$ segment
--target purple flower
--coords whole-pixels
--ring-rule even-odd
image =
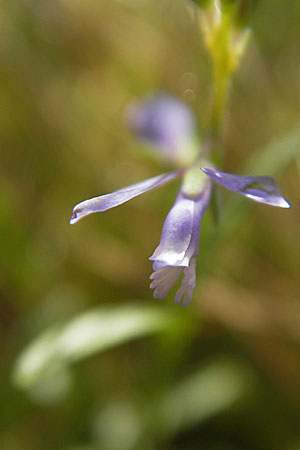
[[[163,299],[180,276],[182,276],[181,283],[175,295],[175,303],[182,301],[183,307],[190,302],[196,282],[196,259],[198,254],[201,219],[210,201],[212,180],[257,202],[284,208],[289,208],[290,204],[283,198],[274,179],[270,177],[234,175],[219,171],[206,161],[198,160],[184,168],[150,178],[107,194],[92,198],[81,202],[74,206],[70,221],[72,225],[83,217],[96,212],[102,212],[122,204],[143,193],[170,182],[179,177],[183,178],[175,201],[164,221],[160,242],[150,259],[153,263],[150,288],[154,290],[153,297]],[[193,131],[193,121],[188,110],[178,101],[166,96],[155,96],[134,106],[140,112],[135,115],[133,108],[128,118],[132,128],[141,136],[148,140],[157,144],[167,159],[179,162],[181,155],[178,143],[188,139]]]
[[[153,280],[150,285],[150,288],[154,289],[154,298],[163,299],[183,271],[183,278],[180,286],[175,296],[175,304],[178,304],[183,296],[183,306],[187,305],[191,300],[193,291],[196,283],[196,261],[199,245],[199,239],[200,227],[202,215],[209,203],[211,190],[211,183],[208,178],[198,188],[196,192],[190,193],[184,189],[189,188],[183,180],[174,204],[167,215],[163,227],[160,242],[153,254],[149,259],[153,261],[153,269],[154,271],[150,277]]]
[[[196,280],[195,268],[199,244],[199,238],[201,218],[209,203],[211,190],[211,179],[231,190],[235,191],[255,201],[275,206],[286,208],[290,207],[289,203],[283,198],[273,178],[269,177],[234,175],[218,171],[211,167],[194,167],[171,172],[150,178],[110,193],[81,202],[74,207],[70,221],[71,225],[91,213],[102,212],[115,207],[141,194],[171,181],[184,174],[183,181],[180,187],[174,204],[167,215],[163,225],[162,233],[159,245],[149,259],[153,261],[153,272],[151,278],[150,288],[154,289],[154,298],[163,299],[181,274],[183,274],[181,284],[175,296],[175,303],[178,304],[183,296],[183,306],[187,305],[191,300]],[[204,172],[208,177],[202,176]]]

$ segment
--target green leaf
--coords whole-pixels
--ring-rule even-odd
[[[54,327],[46,331],[29,345],[17,359],[13,372],[13,378],[16,385],[27,390],[41,380],[58,371],[66,365],[111,348],[140,337],[174,328],[178,323],[179,314],[153,307],[133,306],[125,306],[116,308],[99,308],[79,315],[64,325]]]
[[[249,387],[249,378],[244,369],[229,361],[219,361],[210,364],[182,381],[163,397],[157,416],[163,433],[172,434],[198,423],[225,410],[233,405]]]

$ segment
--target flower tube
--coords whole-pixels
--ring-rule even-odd
[[[203,214],[209,203],[211,191],[211,183],[209,179],[197,178],[198,187],[195,183],[195,169],[191,169],[186,175],[181,185],[175,201],[164,222],[160,242],[153,254],[149,259],[153,261],[153,272],[149,279],[153,280],[149,286],[154,290],[154,298],[163,299],[182,272],[184,275],[179,288],[175,296],[175,303],[178,304],[183,296],[183,306],[187,305],[191,300],[196,281],[196,261],[199,245],[199,239],[201,220]],[[194,178],[191,186],[191,174]]]

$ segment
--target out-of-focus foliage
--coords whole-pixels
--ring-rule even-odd
[[[206,131],[212,88],[211,66],[195,16],[196,4],[182,0],[56,0],[52,1],[8,0],[1,2],[0,83],[1,154],[0,227],[0,316],[1,376],[0,450],[221,450],[296,450],[300,447],[299,428],[300,404],[300,271],[299,206],[300,92],[299,88],[300,2],[257,1],[246,17],[253,33],[233,79],[225,122],[224,170],[234,173],[276,175],[280,188],[293,207],[288,211],[256,205],[231,193],[223,192],[223,206],[217,228],[208,213],[204,219],[198,268],[198,286],[189,308],[175,308],[171,295],[162,302],[154,301],[148,288],[151,265],[147,258],[158,243],[162,221],[173,200],[177,185],[163,186],[164,196],[157,190],[105,214],[92,216],[73,226],[67,225],[72,206],[80,200],[125,186],[168,169],[148,156],[150,150],[130,135],[122,122],[127,103],[154,90],[164,90],[187,102],[196,115],[200,135]]]
[[[49,374],[53,373],[56,369],[95,354],[147,334],[170,329],[172,332],[177,329],[173,315],[151,308],[126,306],[112,309],[97,309],[81,315],[59,327],[58,326],[43,333],[24,353],[17,361],[15,371],[15,383],[25,389],[35,385],[35,383]]]

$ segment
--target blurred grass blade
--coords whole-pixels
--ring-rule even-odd
[[[255,153],[255,155],[249,159],[245,166],[244,171],[245,174],[263,175],[274,176],[279,175],[281,171],[285,169],[290,162],[295,158],[300,150],[300,126],[288,132],[286,135],[272,141],[263,149]]]
[[[173,434],[188,427],[192,426],[212,416],[225,410],[233,405],[249,387],[249,373],[246,377],[246,371],[241,367],[228,361],[219,361],[213,363],[197,372],[176,386],[163,398],[158,415],[162,432],[168,434]]]
[[[60,327],[55,327],[45,332],[29,345],[18,358],[13,371],[13,379],[17,386],[27,389],[44,377],[63,366],[70,363],[119,345],[129,341],[149,334],[171,329],[180,315],[152,307],[130,306],[116,308],[99,308],[79,315],[66,324]]]
[[[59,337],[59,341],[60,351],[65,359],[70,360],[78,360],[97,352],[103,351],[107,349],[121,344],[144,335],[161,331],[170,325],[170,320],[171,316],[165,312],[156,308],[134,307],[119,307],[118,309],[106,310],[101,309],[86,313],[69,323],[62,331]]]
[[[47,377],[49,373],[55,373],[61,365],[56,353],[59,334],[59,329],[56,327],[53,328],[45,332],[29,345],[17,359],[13,371],[13,379],[16,385],[25,388],[30,388],[32,384],[39,381],[42,376]]]

